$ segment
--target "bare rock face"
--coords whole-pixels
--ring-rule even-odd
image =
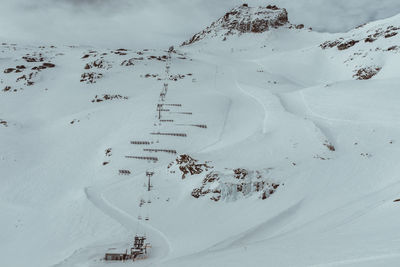
[[[203,39],[207,36],[213,36],[211,37],[221,36],[225,41],[227,36],[231,35],[247,33],[260,33],[268,31],[272,28],[276,28],[284,26],[290,26],[286,9],[275,6],[259,7],[250,7],[246,4],[241,5],[241,6],[234,8],[201,32],[196,34],[189,40],[184,42],[182,45],[188,45],[194,43]]]

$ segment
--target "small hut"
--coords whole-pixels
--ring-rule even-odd
[[[130,252],[129,254],[127,250],[125,253],[106,253],[104,259],[106,261],[121,261],[141,259],[147,258],[149,252],[149,248],[151,248],[151,247],[150,243],[146,243],[146,236],[143,236],[135,235],[134,240],[133,247],[131,247]]]

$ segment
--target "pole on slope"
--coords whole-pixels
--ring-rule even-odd
[[[147,184],[148,191],[151,191],[151,186],[152,188],[151,182],[151,178],[154,174],[154,172],[146,171],[146,175],[148,178],[148,186]]]

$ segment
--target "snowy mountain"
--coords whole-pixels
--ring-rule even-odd
[[[223,41],[227,40],[227,36],[232,35],[236,35],[246,33],[262,33],[269,30],[271,28],[276,28],[284,26],[289,26],[288,17],[286,9],[281,9],[276,6],[269,5],[266,7],[249,7],[247,3],[240,6],[235,8],[234,8],[228,12],[222,17],[201,32],[195,35],[189,40],[183,43],[182,45],[189,45],[206,37],[215,37],[219,35],[223,36]],[[303,25],[297,28],[301,28],[305,26]]]
[[[398,220],[400,189],[398,157],[400,129],[400,77],[398,71],[400,64],[400,15],[371,22],[344,33],[324,33],[289,23],[291,17],[284,8],[271,5],[260,7],[240,4],[178,47],[163,50],[74,46],[14,44],[5,40],[0,46],[0,171],[0,241],[2,266],[174,266],[397,266],[400,259]],[[125,252],[137,233],[146,235],[152,247],[149,257],[142,261],[109,263],[102,260],[106,252]]]

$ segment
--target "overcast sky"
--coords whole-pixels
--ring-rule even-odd
[[[171,44],[176,44],[181,42],[210,24],[214,20],[221,16],[231,8],[245,2],[240,0],[0,0],[0,40],[7,42],[17,42],[41,44],[77,44],[107,47],[154,48],[166,47]],[[277,0],[273,1],[255,0],[248,0],[249,5],[260,5],[275,4],[288,9],[290,22],[295,23],[302,23],[319,31],[327,31],[334,32],[345,31],[365,22],[391,16],[400,13],[400,0]]]

